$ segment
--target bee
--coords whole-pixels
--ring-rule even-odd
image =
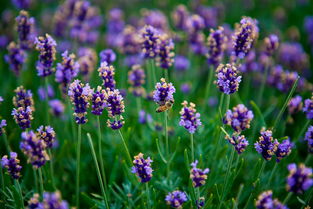
[[[167,101],[164,105],[160,105],[156,110],[157,113],[160,113],[168,110],[171,109],[174,103],[174,100],[171,100]]]

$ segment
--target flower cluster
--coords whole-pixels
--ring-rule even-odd
[[[14,72],[16,76],[20,75],[24,62],[25,64],[26,55],[25,51],[22,49],[21,49],[19,45],[17,45],[13,42],[12,42],[7,46],[8,53],[5,57],[5,61],[10,65],[10,69]]]
[[[145,93],[145,89],[142,87],[145,83],[145,73],[143,69],[142,69],[140,65],[134,65],[133,67],[132,65],[132,70],[128,72],[128,82],[131,86],[129,90],[133,93],[134,96],[139,97],[144,95]]]
[[[97,55],[94,49],[90,48],[80,48],[78,52],[79,57],[78,61],[80,68],[80,72],[84,77],[85,80],[89,80],[89,78],[91,74],[94,70],[97,63]]]
[[[280,162],[281,159],[287,156],[291,153],[291,150],[293,146],[293,143],[290,142],[289,137],[288,139],[284,140],[280,143],[278,144],[277,149],[275,153],[276,157],[276,161],[279,162]]]
[[[240,20],[240,25],[236,30],[233,36],[233,53],[237,58],[242,59],[246,56],[252,47],[253,43],[257,39],[258,35],[258,30],[257,22],[256,20],[249,17],[243,17],[241,21]]]
[[[2,167],[6,168],[10,176],[14,179],[19,179],[21,177],[21,173],[20,172],[22,168],[23,167],[19,165],[20,161],[17,157],[17,153],[13,152],[10,152],[10,160],[7,155],[3,156],[1,160],[1,163]]]
[[[153,169],[151,167],[151,163],[154,161],[152,161],[149,156],[147,159],[144,159],[143,155],[144,154],[140,153],[138,155],[134,157],[133,163],[134,165],[132,168],[132,173],[134,173],[140,178],[140,182],[145,183],[145,182],[149,182],[151,180],[152,176]]]
[[[1,120],[0,123],[0,136],[2,136],[5,131],[4,132],[4,127],[7,126],[6,120]]]
[[[101,86],[98,86],[96,90],[92,94],[91,102],[92,100],[92,114],[97,115],[101,115],[103,111],[106,106],[105,99],[105,90],[103,90]]]
[[[272,191],[270,190],[264,192],[259,195],[257,200],[255,204],[256,208],[259,209],[289,209],[284,205],[277,199],[273,199],[272,195]]]
[[[313,184],[313,180],[312,177],[313,173],[312,172],[312,168],[307,167],[303,164],[298,165],[298,166],[294,163],[288,165],[289,174],[287,178],[287,186],[286,184],[287,191],[299,194],[301,194],[305,191],[309,189]]]
[[[173,51],[174,49],[174,44],[167,34],[161,34],[163,35],[159,35],[159,37],[157,40],[157,45],[156,52],[157,54],[156,59],[156,65],[164,69],[167,69],[172,66],[172,65],[174,61],[173,57],[175,55]]]
[[[36,69],[37,67],[38,76],[43,77],[51,75],[53,71],[52,69],[53,61],[55,60],[56,48],[55,50],[56,45],[57,45],[55,41],[50,35],[46,34],[45,37],[41,36],[35,39],[35,41],[36,49],[40,52],[39,59],[37,62]]]
[[[289,69],[293,69],[298,71],[298,72],[302,71],[308,67],[309,61],[308,57],[300,43],[292,42],[282,43],[280,47],[278,52],[278,56],[280,63],[282,63]]]
[[[119,49],[121,52],[122,53],[126,55],[133,55],[137,54],[141,52],[141,47],[138,34],[137,35],[137,31],[133,26],[127,25],[124,29],[122,33],[121,38],[119,42]]]
[[[144,124],[146,124],[148,122],[150,123],[152,120],[152,116],[144,111],[145,110],[140,110],[139,113],[139,117],[138,119],[139,123]]]
[[[115,69],[112,65],[108,65],[106,62],[102,62],[100,68],[98,69],[99,75],[102,79],[103,81],[103,85],[104,89],[110,88],[108,89],[113,90],[115,89],[116,82],[114,78],[115,73]]]
[[[190,65],[190,63],[187,57],[181,55],[177,55],[176,57],[175,55],[175,59],[174,66],[175,70],[182,72],[187,71],[185,70],[189,69]]]
[[[260,133],[262,135],[258,138],[260,139],[254,144],[255,148],[259,154],[260,153],[263,157],[264,159],[268,161],[271,160],[273,155],[275,155],[276,152],[279,144],[277,140],[272,137],[272,131],[270,130],[266,130],[263,128]]]
[[[207,178],[207,174],[208,174],[210,170],[207,168],[203,170],[198,168],[197,169],[198,160],[195,160],[191,165],[192,167],[190,171],[190,177],[192,181],[193,187],[199,187],[204,185]]]
[[[65,105],[59,100],[58,99],[54,99],[49,101],[49,105],[51,109],[50,110],[52,113],[54,115],[58,117],[59,117],[63,114],[65,109]]]
[[[223,119],[223,123],[228,125],[232,127],[236,132],[240,132],[246,129],[248,129],[250,128],[250,124],[254,116],[252,111],[247,109],[243,104],[238,104],[237,106],[233,107],[233,109],[231,110],[227,110],[227,111]]]
[[[219,65],[223,57],[227,42],[227,36],[225,36],[223,27],[220,27],[216,30],[211,29],[211,31],[209,37],[207,38],[208,54],[207,52],[208,63],[214,66]]]
[[[55,95],[55,93],[53,87],[49,84],[46,86],[40,86],[37,91],[37,93],[39,97],[40,100],[45,101],[43,100],[48,100],[54,97]]]
[[[165,200],[167,203],[169,205],[174,208],[181,209],[182,209],[182,207],[183,203],[187,201],[187,199],[188,201],[187,196],[185,192],[178,191],[180,190],[176,190],[172,192],[169,192],[165,199]]]
[[[310,99],[306,99],[304,102],[303,112],[306,114],[307,119],[313,119],[313,94],[312,97]]]
[[[172,17],[175,27],[180,30],[186,30],[187,28],[186,23],[189,17],[189,13],[185,5],[181,4],[179,5],[178,5],[172,13]]]
[[[119,39],[124,27],[125,23],[123,19],[124,19],[124,15],[122,10],[118,8],[113,8],[108,12],[107,31],[106,40],[108,45],[111,47],[115,47],[118,46]]]
[[[87,113],[87,109],[89,106],[89,102],[92,96],[92,90],[89,85],[89,84],[84,85],[80,80],[75,80],[74,82],[70,84],[68,92],[68,96],[69,96],[71,101],[74,106],[74,112],[75,120],[77,124],[84,124],[88,121],[86,117]]]
[[[176,90],[172,83],[167,83],[165,79],[163,78],[160,79],[161,82],[159,82],[155,85],[155,89],[153,93],[153,98],[156,103],[160,106],[167,104],[165,103],[171,100],[173,101],[174,99],[173,95],[176,91]]]
[[[229,142],[229,143],[233,145],[238,154],[240,154],[245,151],[246,148],[249,144],[244,135],[233,134],[231,137],[228,135],[225,136],[225,137]]]
[[[20,144],[20,147],[22,151],[28,158],[28,163],[32,164],[34,168],[38,168],[44,165],[49,159],[49,157],[46,151],[46,143],[36,135],[33,131],[28,131],[30,132],[23,132],[21,136],[22,140]]]
[[[186,101],[185,100],[182,104],[183,106],[180,112],[180,116],[181,114],[179,125],[182,126],[189,131],[189,133],[193,134],[202,123],[201,124],[200,117],[200,113],[197,113],[195,107],[196,106],[194,103],[190,102],[188,108],[188,102]]]
[[[121,114],[125,111],[125,109],[123,97],[118,89],[114,89],[114,90],[107,89],[105,92],[105,98],[106,108],[108,112],[109,117],[110,118],[114,120],[112,121],[109,119],[108,119],[107,123],[108,127],[112,128],[114,130],[120,129],[124,124],[124,119]]]
[[[277,35],[273,34],[270,35],[264,39],[265,51],[265,53],[269,56],[273,55],[274,52],[278,49],[279,45],[279,39]]]
[[[226,94],[232,94],[238,91],[239,85],[239,84],[241,81],[241,76],[238,76],[238,71],[235,65],[229,64],[223,65],[225,64],[220,64],[216,70],[216,75],[217,79],[215,82],[220,91]]]
[[[310,153],[313,153],[313,126],[310,126],[307,131],[305,135],[305,136],[304,140],[307,141],[308,145],[308,149]]]
[[[18,8],[19,9],[28,9],[30,7],[31,1],[32,0],[13,0],[11,1],[14,5],[14,6]]]
[[[70,208],[67,202],[63,200],[62,199],[61,194],[59,191],[55,191],[57,192],[51,193],[46,192],[43,194],[43,198],[42,202],[39,201],[40,197],[38,193],[35,193],[28,203],[28,208],[31,209],[68,209]]]
[[[111,49],[104,49],[106,50],[102,50],[99,55],[100,57],[100,61],[101,63],[105,62],[109,65],[113,65],[111,64],[116,60],[116,56],[115,52]]]
[[[159,35],[158,31],[152,26],[151,25],[147,25],[143,27],[140,32],[141,38],[142,52],[145,58],[155,58],[157,54],[156,51],[157,46],[157,42]]]
[[[30,127],[31,120],[33,119],[34,106],[34,102],[32,96],[32,94],[30,90],[25,90],[23,86],[20,86],[15,90],[16,96],[13,97],[13,103],[15,107],[12,112],[13,118],[14,116],[15,121],[23,130]]]
[[[56,135],[54,129],[52,127],[48,126],[40,126],[37,130],[37,137],[41,140],[42,140],[46,143],[46,147],[48,148],[52,148],[53,144],[54,144]]]
[[[288,106],[288,110],[290,114],[294,114],[301,111],[303,106],[302,97],[298,95],[290,99]]]
[[[40,197],[38,193],[35,193],[30,199],[28,202],[28,209],[36,209],[40,208],[41,204],[40,206],[40,201],[39,199]]]
[[[63,93],[66,93],[68,85],[72,80],[72,79],[78,75],[79,69],[79,63],[75,61],[75,55],[73,54],[68,54],[68,51],[64,51],[66,52],[62,53],[62,63],[58,63],[56,68],[56,72],[55,77],[56,82],[60,83],[62,86]]]
[[[18,35],[19,41],[21,48],[26,50],[32,47],[33,46],[34,36],[35,30],[34,32],[34,27],[35,21],[33,17],[30,18],[28,12],[21,10],[18,17],[16,18]]]
[[[149,10],[145,9],[144,11],[143,9],[142,15],[143,17],[141,21],[142,21],[144,25],[150,25],[157,29],[157,30],[162,31],[167,31],[168,29],[168,23],[167,18],[163,12],[159,10],[153,9],[154,10]]]

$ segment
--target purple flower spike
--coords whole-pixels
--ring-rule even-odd
[[[80,72],[82,76],[83,74],[84,80],[89,80],[89,79],[97,64],[97,55],[94,49],[90,48],[80,48],[78,53],[79,57],[78,61],[80,68]]]
[[[115,85],[116,83],[114,79],[115,72],[115,68],[111,65],[109,65],[105,62],[103,62],[98,70],[99,74],[103,81],[103,85],[104,89],[110,88],[108,89],[113,90],[115,89]]]
[[[11,114],[13,117],[15,121],[20,127],[23,131],[24,130],[31,127],[31,120],[33,120],[33,115],[32,117],[33,110],[29,106],[25,108],[23,107],[14,108]]]
[[[229,141],[229,143],[233,145],[238,154],[240,154],[244,152],[246,148],[249,144],[244,135],[233,134],[231,137],[227,135],[226,136],[225,138]]]
[[[151,120],[153,120],[151,115],[147,113],[143,110],[140,110],[139,113],[139,119],[138,119],[140,124],[146,124],[147,122],[149,123],[153,121]]]
[[[226,94],[232,94],[238,91],[239,85],[241,81],[241,76],[238,76],[238,72],[237,68],[233,65],[232,64],[228,64],[224,65],[225,64],[220,64],[217,69],[216,71],[216,75],[217,79],[215,82],[220,91]]]
[[[23,167],[19,165],[20,161],[17,157],[17,153],[13,152],[10,152],[10,160],[7,155],[3,156],[1,160],[1,165],[2,167],[7,169],[8,174],[14,179],[19,179],[21,177],[21,173],[20,172],[22,168]]]
[[[294,97],[290,100],[290,101],[288,105],[288,110],[290,114],[294,114],[301,111],[303,106],[302,97],[298,95]]]
[[[195,162],[191,163],[192,169],[190,171],[190,178],[192,179],[193,187],[199,187],[204,185],[207,178],[207,174],[208,174],[210,170],[207,168],[203,170],[198,168],[197,169],[198,160],[195,160]]]
[[[258,31],[259,31],[256,20],[249,17],[243,17],[241,21],[240,20],[240,25],[236,30],[233,36],[233,53],[237,58],[242,59],[246,56],[251,49],[254,43],[258,36]]]
[[[272,131],[268,130],[266,130],[263,128],[260,133],[261,133],[261,136],[259,137],[259,141],[258,141],[254,144],[256,149],[258,153],[262,154],[263,158],[268,161],[270,161],[277,151],[279,143],[278,142],[276,138],[275,140],[272,136]]]
[[[56,209],[68,209],[70,208],[67,202],[63,200],[62,201],[61,193],[59,191],[55,191],[57,192],[51,193],[45,192],[43,195],[43,202],[40,204],[42,208]]]
[[[124,119],[121,114],[125,111],[125,109],[123,97],[118,89],[114,89],[114,90],[107,89],[105,93],[105,103],[107,104],[106,109],[107,109],[109,118],[107,122],[108,127],[112,128],[114,130],[120,129],[124,124]],[[113,121],[109,120],[112,119],[113,119]]]
[[[12,2],[16,8],[21,9],[28,9],[30,7],[31,1],[32,0],[12,0]]]
[[[38,193],[35,193],[30,199],[28,202],[28,209],[37,209],[41,207],[41,204],[39,198],[40,200],[40,197]]]
[[[12,42],[7,46],[8,53],[9,54],[5,55],[5,61],[10,65],[10,69],[14,72],[16,76],[19,76],[26,59],[26,54],[23,49],[21,49],[19,45],[17,45],[13,42]]]
[[[6,120],[1,120],[0,123],[0,136],[4,135],[2,134],[5,133],[4,127],[8,126],[7,125]]]
[[[141,52],[141,46],[137,30],[133,26],[127,25],[124,29],[119,42],[119,49],[121,52],[122,53],[126,55],[135,55]]]
[[[309,152],[313,154],[313,126],[310,126],[307,131],[305,135],[305,136],[304,140],[307,141],[308,145],[308,148]]]
[[[96,90],[96,91],[93,92],[91,100],[92,102],[92,114],[97,115],[101,115],[103,111],[106,106],[105,99],[105,90],[102,89],[102,87],[98,86]]]
[[[277,199],[273,199],[272,195],[272,191],[270,190],[264,192],[259,195],[257,200],[255,204],[256,208],[259,209],[289,209],[284,205]]]
[[[307,119],[313,119],[313,94],[312,97],[310,99],[306,99],[304,102],[303,112],[306,114]]]
[[[288,165],[289,174],[287,178],[287,183],[286,187],[287,191],[292,192],[298,194],[303,194],[303,192],[307,190],[313,185],[312,172],[312,168],[307,167],[303,164],[299,164],[299,166],[298,166],[294,163]]]
[[[274,52],[278,49],[279,45],[279,39],[277,35],[273,34],[270,35],[264,39],[265,51],[265,53],[269,56],[273,55]]]
[[[152,161],[149,156],[147,159],[144,159],[143,155],[144,154],[140,153],[138,155],[134,157],[133,163],[134,165],[132,168],[132,173],[135,173],[139,178],[140,182],[145,183],[150,181],[152,177],[153,168],[152,170],[151,165]]]
[[[39,59],[36,66],[37,70],[37,75],[41,77],[45,77],[51,75],[53,71],[52,67],[55,59],[56,49],[55,50],[56,45],[57,45],[55,41],[50,35],[46,34],[45,37],[41,36],[35,39],[35,41],[36,49],[40,52]]]
[[[144,95],[145,94],[145,90],[143,87],[143,86],[145,83],[145,78],[146,76],[144,71],[140,65],[134,65],[133,67],[132,65],[132,70],[128,72],[128,83],[132,86],[128,89],[133,93],[134,96],[139,97]]]
[[[65,109],[65,105],[59,100],[58,99],[54,99],[54,100],[49,101],[49,105],[51,109],[50,110],[53,114],[54,115],[58,117],[59,117],[63,114]]]
[[[116,60],[116,56],[115,52],[111,49],[106,49],[100,52],[100,61],[101,63],[105,62],[109,65],[112,65],[115,60]]]
[[[174,49],[174,44],[167,34],[163,34],[159,36],[159,39],[157,39],[157,45],[156,52],[157,54],[156,59],[156,65],[164,69],[167,69],[173,65],[174,61],[173,57],[175,55],[173,51]]]
[[[189,69],[190,65],[190,63],[187,57],[181,55],[177,55],[176,57],[175,55],[175,59],[174,66],[175,70],[180,71],[178,72],[183,72]]]
[[[87,112],[87,110],[89,106],[89,102],[92,96],[93,91],[90,87],[89,84],[84,85],[80,80],[75,80],[70,86],[69,88],[68,95],[69,96],[71,101],[74,106],[74,112],[75,120],[77,124],[84,124],[89,120],[86,118]]]
[[[56,135],[54,129],[52,127],[48,126],[41,126],[37,129],[37,133],[36,133],[38,138],[42,140],[46,143],[47,148],[52,148],[54,143],[56,139],[55,140]]]
[[[291,152],[293,145],[294,144],[290,142],[289,138],[285,140],[278,144],[277,149],[275,153],[277,159],[275,160],[278,162],[280,162],[282,158],[287,157]]]
[[[157,46],[157,42],[159,35],[158,31],[152,26],[151,25],[147,25],[143,27],[140,32],[141,38],[142,52],[145,58],[155,58],[157,54],[156,50]]]
[[[159,82],[156,84],[155,89],[153,93],[153,98],[156,103],[160,106],[167,104],[165,103],[171,100],[173,101],[174,99],[173,95],[176,91],[176,90],[172,83],[166,83],[165,79],[163,78],[160,79],[161,82]]]
[[[28,50],[29,49],[33,46],[34,38],[34,27],[35,21],[33,17],[29,18],[29,15],[27,11],[21,10],[18,17],[16,17],[17,27],[19,42],[20,45],[22,49]]]
[[[32,92],[29,90],[25,90],[23,86],[20,86],[15,89],[16,96],[13,97],[13,103],[15,107],[23,107],[25,108],[29,106],[30,107],[33,109],[34,109],[34,102],[32,96]]]
[[[252,111],[247,109],[243,104],[240,104],[236,106],[231,110],[227,110],[227,111],[223,119],[223,123],[228,125],[232,127],[236,132],[240,132],[246,129],[248,129],[250,128],[250,124],[254,116]]]
[[[207,40],[208,51],[207,56],[209,65],[212,65],[214,66],[219,65],[223,57],[226,46],[228,40],[226,35],[224,33],[224,29],[223,27],[219,27],[217,31],[216,29],[215,32],[212,28],[210,34]]]
[[[194,103],[190,102],[188,108],[188,103],[189,102],[185,101],[182,103],[183,107],[180,112],[180,116],[181,114],[179,125],[182,126],[192,134],[196,131],[199,126],[203,124],[201,122],[200,119],[200,113],[197,113],[195,107],[196,106]]]
[[[175,27],[180,30],[186,30],[187,28],[187,27],[186,23],[189,17],[189,13],[185,5],[181,4],[175,8],[175,9],[172,14],[172,17]]]
[[[20,148],[25,155],[26,155],[28,159],[28,163],[32,164],[34,168],[38,168],[44,165],[49,159],[49,157],[46,151],[46,144],[42,139],[38,138],[34,132],[32,131],[28,131],[30,132],[23,132],[21,136],[22,140],[20,144]]]
[[[182,209],[182,206],[184,202],[187,202],[187,196],[185,192],[182,192],[178,190],[176,190],[172,192],[169,192],[165,199],[165,200],[167,204],[174,208],[181,209]]]

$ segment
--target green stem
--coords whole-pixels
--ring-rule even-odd
[[[239,200],[244,186],[242,183],[239,188],[239,190],[237,194],[237,196],[235,200],[235,202],[233,206],[233,209],[234,209],[238,208]]]
[[[1,187],[2,185],[1,189],[2,187],[2,191],[4,191],[4,186],[5,188],[4,181],[4,175],[3,177],[4,174],[2,166],[0,166],[1,182]]]
[[[286,205],[288,201],[291,197],[292,196],[292,192],[289,192],[285,199],[284,198],[283,205]]]
[[[47,75],[45,78],[45,85],[46,101],[46,111],[47,123],[49,126],[50,122],[49,107],[49,103],[48,90],[48,86],[49,80],[48,82],[49,77]]]
[[[259,179],[265,167],[266,163],[266,162],[264,159],[260,170],[257,177],[257,181]]]
[[[151,208],[150,203],[150,192],[148,183],[147,181],[146,186],[147,199],[147,203],[148,209],[150,209]]]
[[[190,138],[191,148],[191,157],[193,163],[194,161],[194,155],[195,157],[194,150],[194,143],[193,134],[190,134]]]
[[[50,164],[49,162],[50,166],[50,170],[51,182],[54,189],[56,189],[55,183],[54,180],[54,173],[53,162],[53,158],[52,154],[51,149],[48,149],[48,153],[50,158]]]
[[[40,189],[40,194],[43,194],[44,190],[43,181],[42,171],[41,168],[38,168],[39,177]]]
[[[271,182],[275,172],[278,166],[278,164],[279,163],[275,162],[275,165],[271,172],[268,182],[267,187],[269,186]]]
[[[208,107],[207,103],[207,100],[209,96],[212,82],[213,78],[214,72],[213,66],[212,65],[209,69],[208,77],[207,82],[205,94],[204,99],[204,105],[203,112],[205,112],[207,105]]]
[[[81,146],[81,124],[79,124],[78,127],[78,137],[77,148],[76,153],[77,151],[76,162],[76,207],[79,208],[79,189],[80,173],[80,162]]]
[[[167,111],[164,111],[164,117],[165,129],[165,133],[166,149],[166,156],[169,157],[169,147],[168,132],[168,121],[167,117],[168,115]]]
[[[97,116],[98,135],[98,148],[99,154],[98,152],[99,158],[99,162],[102,175],[102,178],[104,183],[105,191],[108,192],[106,177],[104,166],[102,155],[102,142],[101,144],[102,136],[101,131],[100,116]]]
[[[226,98],[226,102],[225,111],[224,111],[225,113],[228,109],[230,104],[230,95],[227,95]]]
[[[267,77],[269,68],[268,69],[268,65],[267,67],[266,65],[264,75],[262,81],[259,93],[257,99],[257,103],[260,107],[261,106],[262,98],[265,87]]]
[[[16,185],[17,185],[20,198],[22,207],[22,209],[26,208],[24,206],[24,202],[22,192],[19,181],[18,180],[14,180],[16,181]]]
[[[33,173],[35,182],[36,192],[39,193],[38,180],[37,176],[36,171],[37,170],[33,169]]]
[[[122,140],[124,148],[126,152],[127,157],[126,157],[129,164],[131,166],[132,163],[131,156],[130,154],[127,146],[123,136],[120,130],[118,130],[120,136]]]
[[[279,123],[284,112],[293,94],[296,89],[298,81],[300,77],[298,76],[296,80],[293,85],[291,90],[287,97],[287,99],[286,99],[284,104],[277,117],[273,126],[273,133],[277,127],[278,123]]]
[[[104,186],[101,175],[99,167],[97,160],[96,155],[93,144],[91,138],[90,134],[88,132],[87,134],[87,138],[88,136],[89,143],[91,150],[95,165],[96,169],[99,182],[101,190],[105,203],[107,209],[109,209],[109,206],[106,194],[104,187]]]
[[[3,140],[8,154],[10,154],[10,152],[11,150],[8,142],[6,133],[3,133]]]
[[[307,129],[311,122],[311,120],[307,120],[307,121],[301,130],[298,135],[295,139],[295,140],[299,140],[299,139],[304,133]]]

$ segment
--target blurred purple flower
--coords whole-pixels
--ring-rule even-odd
[[[203,170],[198,168],[197,169],[198,160],[195,160],[191,165],[192,167],[190,171],[190,177],[192,181],[193,187],[195,187],[196,188],[204,185],[207,178],[207,174],[208,174],[210,170],[207,168]]]
[[[313,154],[313,126],[309,126],[309,127],[306,133],[305,132],[305,136],[304,140],[307,141],[308,147],[309,152]]]
[[[21,173],[20,172],[22,168],[23,167],[18,164],[20,164],[20,160],[17,157],[17,153],[13,152],[10,152],[10,160],[7,155],[4,155],[1,160],[1,166],[4,168],[6,168],[10,176],[14,179],[19,179],[21,177]]]
[[[9,54],[5,55],[5,61],[10,65],[10,69],[14,72],[16,76],[19,76],[26,59],[26,54],[23,49],[21,49],[19,45],[17,45],[13,42],[11,42],[7,48]]]
[[[292,192],[297,194],[301,194],[305,191],[309,189],[313,184],[312,173],[312,168],[307,167],[303,164],[299,164],[298,166],[294,163],[288,165],[289,174],[287,178],[287,187],[286,185],[287,191]]]

